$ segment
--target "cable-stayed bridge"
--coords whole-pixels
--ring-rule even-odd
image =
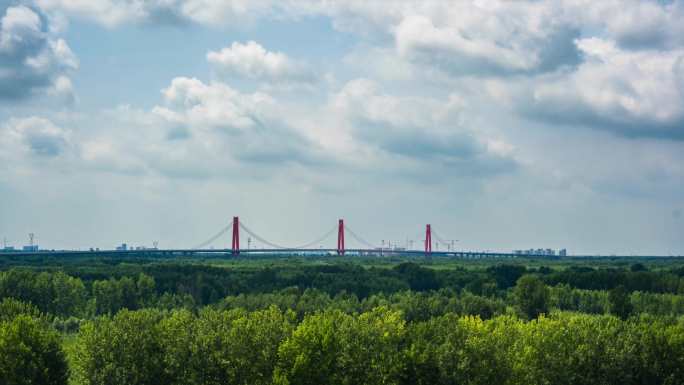
[[[375,245],[363,238],[354,231],[341,219],[331,228],[318,237],[306,243],[291,246],[279,244],[271,241],[252,230],[236,217],[222,228],[218,232],[199,244],[187,249],[165,249],[95,250],[57,250],[23,251],[10,252],[14,255],[77,255],[90,254],[113,255],[137,255],[167,257],[180,256],[225,255],[239,256],[244,255],[304,255],[393,256],[397,255],[416,256],[447,256],[467,258],[505,258],[520,257],[520,254],[491,252],[469,251],[460,251],[454,250],[454,240],[448,240],[440,236],[431,224],[425,225],[425,231],[417,236],[421,241],[423,247],[419,249],[392,247],[383,245]],[[222,240],[228,241],[228,233],[231,233],[231,248],[214,248],[210,246]],[[248,248],[241,247],[241,231],[248,235]],[[346,247],[346,235],[350,236],[354,243],[361,247],[351,248]],[[337,231],[337,242],[336,247],[324,247],[332,244],[332,238]],[[433,250],[433,244],[447,246],[448,250]],[[262,247],[251,248],[251,240],[257,241]]]

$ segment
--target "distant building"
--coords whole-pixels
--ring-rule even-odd
[[[6,246],[1,250],[6,251],[15,251],[15,248],[12,246]]]
[[[22,251],[29,252],[35,252],[39,250],[39,246],[37,245],[26,245],[22,247]]]
[[[155,250],[159,250],[155,247],[139,246],[134,247],[132,246],[128,249],[131,250],[142,251]]]
[[[556,250],[545,248],[547,249],[541,248],[536,249],[518,250],[513,250],[512,253],[517,255],[540,256],[554,257],[557,256],[565,256],[565,249],[560,249],[557,254]]]
[[[563,257],[567,256],[567,250],[565,249],[560,249],[558,253],[559,256]]]
[[[128,249],[128,247],[126,243],[122,243],[121,245],[116,247],[116,251],[127,251]]]

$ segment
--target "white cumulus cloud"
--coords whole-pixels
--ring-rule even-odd
[[[531,87],[527,96],[518,100],[518,107],[532,116],[551,121],[585,124],[594,127],[607,128],[629,136],[675,137],[684,140],[684,50],[646,50],[632,51],[619,48],[613,41],[596,38],[589,38],[577,41],[578,48],[585,54],[585,60],[575,72],[552,77],[537,79]]]
[[[48,119],[33,116],[25,118],[13,118],[6,122],[0,131],[0,135],[3,140],[2,152],[6,154],[18,155],[23,153],[38,157],[53,158],[63,155],[72,148],[71,135],[70,131],[56,125]]]
[[[58,88],[62,91],[72,91],[65,86],[64,78],[69,71],[78,68],[78,60],[64,40],[53,36],[38,13],[29,7],[20,5],[9,7],[4,10],[4,14],[0,20],[0,99],[23,99],[33,94],[49,90],[51,86]]]
[[[115,111],[118,120],[121,115],[131,117],[131,126],[144,127],[143,136],[138,129],[117,133],[117,137],[99,138],[107,142],[119,143],[125,141],[124,145],[99,145],[109,153],[125,147],[139,158],[145,169],[171,176],[193,177],[205,177],[239,173],[243,167],[285,167],[290,164],[308,164],[321,157],[318,146],[307,139],[284,118],[280,104],[269,95],[262,92],[242,93],[221,82],[206,83],[194,78],[179,77],[172,80],[169,86],[162,91],[164,103],[155,107],[150,111]]]
[[[549,2],[447,2],[408,13],[394,29],[395,42],[398,52],[408,59],[424,65],[438,68],[452,75],[532,73],[550,71],[562,66],[571,66],[580,61],[572,41],[579,33],[574,26],[562,18],[560,9]]]
[[[513,156],[513,147],[501,139],[489,137],[476,128],[470,126],[463,113],[465,102],[454,94],[443,100],[431,98],[399,96],[384,93],[376,82],[368,79],[356,79],[349,82],[332,98],[331,105],[348,124],[353,138],[361,146],[370,146],[393,156],[431,164],[433,169],[441,171],[426,173],[434,176],[438,174],[482,177],[514,170],[517,163]]]
[[[188,22],[213,25],[232,25],[246,23],[260,15],[270,13],[277,3],[271,1],[255,0],[94,0],[35,0],[43,9],[61,12],[77,17],[96,21],[108,27],[113,27],[126,23],[158,23],[169,24]]]
[[[236,75],[259,80],[280,83],[311,83],[317,79],[313,70],[306,65],[289,57],[281,52],[274,52],[268,51],[259,44],[253,41],[247,43],[233,42],[230,47],[223,48],[219,51],[210,51],[207,55],[208,62],[222,75]]]

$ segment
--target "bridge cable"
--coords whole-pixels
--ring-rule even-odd
[[[192,248],[195,249],[202,249],[204,248],[225,234],[231,229],[233,225],[232,222],[223,228],[216,234],[207,240]]]
[[[344,227],[345,231],[349,232],[356,241],[370,248],[371,249],[378,249],[381,248],[377,246],[372,244],[359,236],[352,230],[346,225],[344,225]]]
[[[425,234],[424,232],[420,232],[417,236],[414,236],[414,240],[415,240],[418,246],[418,249],[415,250],[420,250],[420,245],[424,245],[425,241]]]
[[[433,227],[431,230],[432,234],[437,240],[439,242],[445,245],[451,245],[451,242],[443,239],[435,230]]]
[[[242,229],[247,233],[260,242],[269,246],[276,249],[283,249],[287,250],[300,249],[304,249],[312,246],[316,244],[321,242],[330,236],[337,228],[337,225],[332,228],[322,236],[314,240],[303,245],[292,247],[288,247],[273,243],[265,239],[258,235],[247,227],[241,222],[239,224]]]

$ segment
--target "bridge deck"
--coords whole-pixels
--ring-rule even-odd
[[[232,249],[147,249],[143,250],[53,250],[27,251],[0,251],[0,255],[25,256],[79,256],[88,255],[119,256],[136,255],[157,256],[161,257],[170,256],[213,255],[223,254],[232,255]],[[259,254],[264,255],[269,254],[273,255],[292,254],[319,255],[337,255],[337,249],[240,249],[240,255]],[[345,255],[350,256],[360,255],[377,256],[423,256],[427,254],[422,250],[358,249],[345,249]],[[502,258],[531,257],[526,255],[509,253],[460,251],[432,251],[429,256],[485,258],[490,257]]]

